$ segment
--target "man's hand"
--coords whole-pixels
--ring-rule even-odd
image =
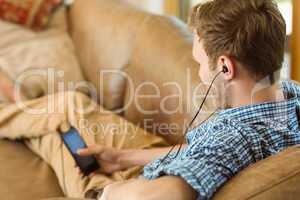
[[[95,146],[89,146],[88,148],[79,150],[78,153],[81,156],[87,156],[94,155],[97,159],[101,167],[100,171],[101,173],[110,174],[115,173],[113,172],[124,170],[134,166],[136,166],[133,164],[126,160],[128,158],[131,151],[132,150],[120,150],[113,148],[109,148],[98,145],[93,145]]]
[[[97,145],[96,145],[81,150],[77,153],[81,156],[88,156],[92,155],[96,156],[101,167],[101,172],[107,174],[111,174],[117,171],[124,170],[136,166],[144,166],[156,159],[165,155],[170,151],[170,147],[161,148],[145,149],[120,150],[113,148],[109,148]],[[183,144],[183,148],[187,147]],[[176,148],[173,150],[175,151],[178,149]]]

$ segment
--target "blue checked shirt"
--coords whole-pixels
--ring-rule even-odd
[[[175,153],[171,154],[164,164],[160,165],[162,158],[154,161],[144,168],[144,177],[148,179],[154,179],[166,175],[173,175],[181,177],[199,193],[199,199],[211,199],[214,193],[226,182],[239,172],[254,163],[277,153],[292,145],[300,144],[299,118],[300,110],[300,87],[295,83],[286,81],[281,83],[286,100],[279,102],[271,102],[224,110],[216,114],[214,118],[189,132],[186,139],[188,146],[182,150],[177,158],[173,159]]]

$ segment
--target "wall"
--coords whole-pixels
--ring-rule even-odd
[[[164,14],[164,1],[166,0],[123,0],[123,1],[127,2],[144,10],[157,14]]]
[[[293,0],[293,27],[292,46],[292,79],[299,81],[300,81],[300,0]]]

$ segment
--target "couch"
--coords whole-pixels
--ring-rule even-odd
[[[113,110],[125,118],[155,134],[159,134],[171,144],[178,143],[184,124],[194,115],[196,106],[191,103],[192,92],[200,81],[197,75],[198,65],[192,60],[192,36],[186,25],[178,19],[171,17],[153,15],[127,5],[116,0],[75,0],[74,4],[69,7],[64,17],[56,19],[52,26],[64,27],[69,34],[75,46],[77,57],[85,78],[96,86],[98,102],[107,109]],[[212,199],[217,200],[225,200],[244,199],[259,200],[268,199],[277,200],[286,199],[295,200],[300,198],[300,147],[295,146],[255,164],[242,171],[220,189]],[[64,197],[52,169],[38,157],[24,146],[21,141],[14,141],[0,140],[0,191],[1,199],[11,200],[54,199],[69,199]],[[205,118],[218,104],[217,96],[212,96],[206,103],[204,112],[200,115],[200,120]],[[136,89],[134,94],[149,96],[141,96],[137,103],[131,100],[132,94],[132,88]],[[158,125],[176,124],[172,133]],[[178,87],[174,86],[179,86],[183,98],[180,102],[177,98],[165,98],[178,94]],[[112,73],[107,74],[99,80],[100,73],[110,69]],[[125,78],[114,72],[121,72],[129,76],[130,80]],[[157,86],[160,93],[156,96],[155,90],[153,84]],[[199,94],[203,93],[205,86],[199,88]],[[165,110],[175,112],[162,112],[162,105]],[[150,83],[143,86],[139,88],[142,83]],[[150,112],[141,112],[141,108],[145,111]],[[179,105],[180,109],[175,108]],[[170,84],[172,80],[174,84]]]

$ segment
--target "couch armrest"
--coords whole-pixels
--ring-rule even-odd
[[[250,200],[263,200],[267,199],[278,200],[286,199],[295,200],[299,198],[300,194],[300,146],[295,146],[287,149],[277,154],[255,164],[244,170],[235,177],[221,188],[214,197],[214,200],[245,199]]]

